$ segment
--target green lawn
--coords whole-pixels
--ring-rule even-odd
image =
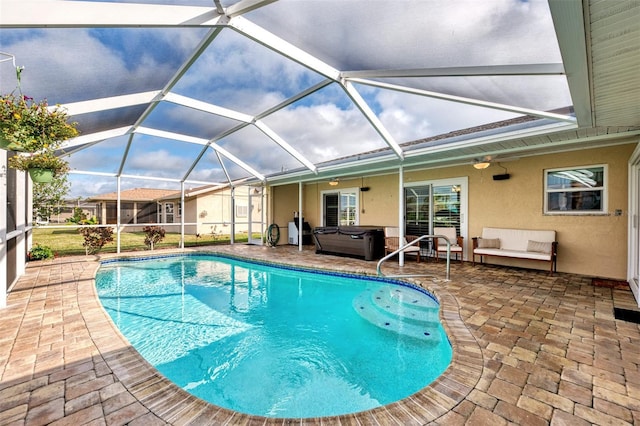
[[[69,228],[33,228],[33,244],[38,244],[51,248],[56,256],[75,255],[85,255],[85,250],[83,243],[83,236],[78,233],[78,228],[69,225]],[[145,234],[142,232],[123,232],[121,235],[121,252],[148,250],[147,246],[144,244]],[[195,235],[185,235],[185,247],[190,247],[203,246],[215,244],[229,244],[229,235],[214,236],[210,234],[204,234],[197,238]],[[155,248],[178,248],[180,239],[180,234],[170,233],[166,233],[165,238],[159,243],[155,245]],[[116,233],[113,234],[114,241],[105,245],[100,251],[100,253],[116,253]],[[235,236],[235,242],[248,242],[247,234],[240,234]],[[260,238],[258,233],[254,238]]]

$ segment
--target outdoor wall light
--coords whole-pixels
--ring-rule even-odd
[[[329,183],[330,186],[336,186],[340,183],[339,182],[338,178],[334,178],[330,180]]]
[[[482,161],[480,162],[475,162],[473,165],[474,168],[480,170],[488,168],[490,166],[490,162]]]

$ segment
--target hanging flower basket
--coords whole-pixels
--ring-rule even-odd
[[[38,177],[34,177],[34,173],[37,176],[42,174],[42,172],[35,172],[32,170],[46,170],[51,172],[51,178],[56,175],[66,173],[69,169],[68,163],[61,158],[56,156],[52,151],[43,151],[45,152],[31,153],[23,153],[12,156],[8,160],[9,166],[16,169],[29,172],[34,182],[41,182]]]
[[[35,152],[48,149],[54,149],[60,146],[63,141],[77,136],[76,123],[68,123],[69,117],[64,109],[60,107],[50,109],[46,100],[38,102],[29,97],[12,93],[0,96],[0,148],[20,152]]]
[[[0,149],[11,151],[15,151],[22,152],[26,150],[22,143],[18,143],[10,139],[5,136],[5,130],[8,126],[4,123],[0,123]]]
[[[38,183],[48,183],[52,181],[54,176],[54,170],[48,169],[33,168],[28,170],[30,176],[33,182]]]

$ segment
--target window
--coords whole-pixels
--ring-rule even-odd
[[[248,215],[248,206],[246,205],[236,204],[236,217],[241,218],[246,218]]]
[[[549,169],[545,171],[545,189],[544,214],[603,214],[607,211],[606,198],[606,165],[600,165],[577,168]]]
[[[464,224],[464,212],[466,208],[466,193],[467,181],[462,178],[449,179],[414,183],[405,187],[404,191],[405,203],[405,235],[421,236],[435,233],[434,228],[439,227],[455,227],[457,235],[465,237],[466,233],[466,224]],[[433,240],[427,239],[420,242],[420,248],[429,251]]]
[[[164,221],[167,223],[173,223],[174,221],[174,203],[165,203],[164,206],[165,208],[164,213],[165,211],[165,216]]]
[[[356,204],[356,195],[355,191],[350,193],[340,193],[340,226],[351,225],[356,225],[356,213],[357,209]]]
[[[144,223],[148,223],[161,222],[159,219],[159,212],[158,208],[159,204],[152,202],[150,203],[138,203],[138,210],[136,216],[136,223],[140,224]]]
[[[322,198],[323,226],[339,226],[358,225],[359,220],[358,213],[358,188],[350,188],[338,191],[323,191]]]

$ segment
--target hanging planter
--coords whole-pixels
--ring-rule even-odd
[[[46,100],[36,102],[31,98],[21,95],[8,94],[0,96],[0,148],[13,151],[24,152],[32,152],[59,147],[63,141],[78,135],[75,124],[67,122],[69,118],[65,110],[60,107],[50,109]]]
[[[0,124],[0,149],[11,151],[15,151],[22,152],[26,150],[23,144],[12,140],[5,136],[5,130],[8,126],[7,127],[4,122]]]
[[[78,136],[75,123],[68,123],[69,117],[64,109],[59,106],[50,108],[46,100],[37,102],[32,98],[23,95],[20,89],[22,67],[16,67],[19,96],[12,93],[0,96],[0,148],[20,153],[7,159],[9,167],[24,171],[29,171],[31,177],[34,182],[50,182],[55,175],[66,173],[69,169],[68,163],[55,154],[65,140]]]
[[[50,182],[54,175],[66,173],[69,169],[68,163],[50,151],[45,151],[36,153],[23,153],[12,156],[8,160],[9,166],[16,169],[24,171],[28,171],[34,182]],[[40,180],[45,178],[44,174],[50,175],[49,180]]]
[[[52,181],[54,176],[54,170],[48,169],[33,168],[28,170],[30,176],[33,182],[38,183],[48,183]]]
[[[33,98],[23,95],[20,87],[23,67],[16,67],[16,75],[18,83],[16,90],[9,94],[5,94],[0,97],[0,148],[13,151],[24,152],[34,152],[57,149],[66,140],[78,135],[76,128],[77,123],[69,123],[69,117],[65,109],[59,106],[51,107],[46,100],[36,102]],[[13,94],[17,90],[19,94]]]

